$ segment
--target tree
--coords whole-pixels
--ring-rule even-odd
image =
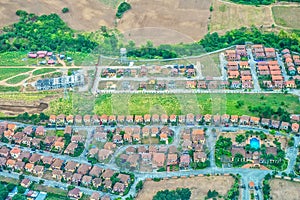
[[[16,186],[16,185],[11,183],[10,182],[7,186],[7,189],[10,193]]]
[[[138,182],[136,186],[136,190],[137,192],[141,190],[143,187],[143,181],[142,180]]]
[[[17,187],[19,195],[20,194],[24,194],[24,193],[26,190],[26,188],[20,185],[18,186]]]
[[[7,196],[9,192],[8,191],[6,187],[1,183],[0,184],[0,199],[5,199]]]
[[[69,12],[69,8],[65,7],[62,9],[62,13],[66,13]]]
[[[27,199],[24,195],[20,194],[16,194],[12,199],[13,200],[26,200]]]
[[[246,141],[246,137],[242,134],[238,134],[235,139],[237,143],[241,144],[242,142]]]

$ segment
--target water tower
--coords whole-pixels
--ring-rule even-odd
[[[120,51],[120,62],[126,64],[127,62],[127,52],[126,48],[121,48]]]

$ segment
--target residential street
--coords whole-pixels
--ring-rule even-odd
[[[253,80],[254,85],[254,89],[253,91],[257,92],[261,92],[261,91],[257,75],[256,70],[256,63],[253,57],[252,51],[251,49],[247,49],[247,53],[250,57],[249,63],[250,65],[251,73]]]

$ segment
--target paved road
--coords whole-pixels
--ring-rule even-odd
[[[280,65],[282,73],[282,77],[283,76],[285,81],[289,80],[289,76],[288,76],[283,62],[279,55],[281,55],[276,52],[276,55],[279,66]]]
[[[250,55],[250,59],[249,62],[252,76],[254,85],[254,91],[259,92],[261,92],[261,90],[258,79],[256,71],[256,63],[253,57],[252,51],[251,49],[247,49],[247,53],[249,57]]]
[[[227,61],[226,61],[224,53],[220,53],[219,55],[220,65],[221,70],[222,78],[224,81],[228,79],[227,72],[225,68],[227,65]]]

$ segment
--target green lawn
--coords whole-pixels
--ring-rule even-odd
[[[13,87],[11,86],[0,86],[0,92],[19,92],[21,88],[20,86]],[[1,100],[1,96],[0,98]]]
[[[226,113],[232,115],[232,114],[243,115],[254,115],[249,111],[248,106],[269,106],[275,110],[281,107],[292,113],[300,113],[299,100],[297,96],[280,94],[201,94],[168,94],[164,95],[150,94],[135,94],[131,95],[125,94],[114,94],[112,95],[103,95],[96,100],[94,112],[98,114],[135,114],[158,113],[160,114],[164,112],[168,114],[177,114],[198,113],[205,114],[210,113],[215,114],[219,113],[220,114]],[[236,108],[237,101],[243,102],[243,106]]]
[[[44,74],[56,71],[56,69],[54,68],[44,68],[36,70],[33,72],[33,75],[37,76],[38,75]]]
[[[0,53],[0,66],[21,66],[32,65],[37,64],[37,60],[35,59],[31,59],[27,58],[27,52],[6,52],[4,53]]]
[[[32,70],[32,68],[0,68],[0,81],[8,78],[14,76],[18,75],[18,74],[27,72]]]
[[[98,61],[98,57],[99,53],[89,53],[73,52],[69,52],[65,54],[71,57],[74,61],[75,66],[91,66],[95,65]]]
[[[29,77],[29,75],[25,74],[21,75],[20,75],[13,78],[7,80],[6,82],[9,84],[16,84],[20,82]]]

